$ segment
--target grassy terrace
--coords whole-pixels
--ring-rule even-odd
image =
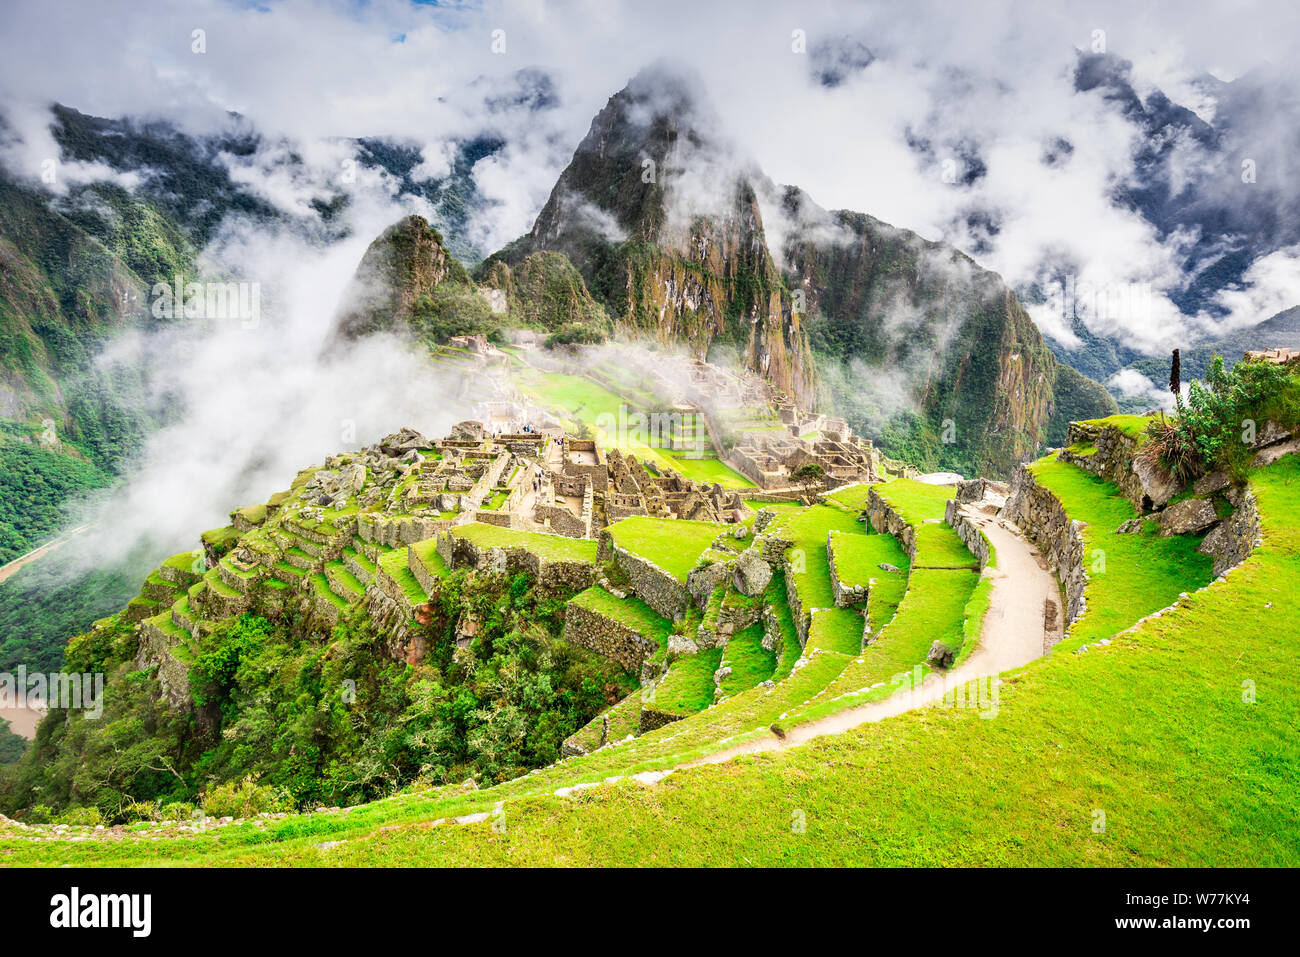
[[[928,484],[909,479],[896,479],[873,486],[878,495],[892,507],[908,525],[919,526],[929,520],[943,520],[945,513],[946,502],[954,497],[956,490],[954,486]]]
[[[701,555],[724,529],[723,525],[707,522],[660,519],[643,516],[632,516],[610,525],[607,529],[616,545],[663,568],[683,583]]]
[[[867,483],[859,483],[834,490],[826,495],[827,501],[855,510],[862,510],[866,508],[869,495],[872,485]]]
[[[166,841],[88,841],[58,844],[58,860],[74,864],[167,863],[362,865],[564,864],[753,865],[1300,865],[1300,838],[1293,812],[1300,800],[1300,745],[1292,730],[1300,719],[1300,677],[1293,666],[1300,634],[1300,607],[1288,600],[1300,568],[1300,459],[1291,457],[1253,475],[1264,523],[1265,545],[1225,581],[1184,600],[1178,609],[1083,655],[1055,653],[1013,674],[1000,687],[996,718],[978,709],[924,709],[785,751],[679,771],[652,789],[626,780],[561,799],[548,791],[581,778],[598,781],[595,765],[635,771],[636,748],[706,716],[718,721],[729,702],[631,743],[570,762],[566,780],[551,769],[529,779],[530,797],[518,782],[463,796],[417,798],[362,807],[348,814],[286,819],[265,828],[237,827]],[[427,827],[430,818],[490,809],[503,798],[509,827],[497,834],[487,825]],[[8,864],[49,862],[51,844],[5,838]],[[788,818],[797,808],[807,817],[806,833],[793,833]],[[1094,810],[1106,810],[1106,832],[1093,832]],[[1246,680],[1257,693],[1252,703],[1242,699]],[[342,838],[348,842],[327,850],[315,845]]]
[[[738,632],[728,640],[720,665],[731,668],[731,673],[722,679],[721,686],[724,695],[728,697],[750,688],[772,677],[776,664],[776,654],[762,647],[763,625],[755,624]]]
[[[598,543],[592,540],[575,539],[557,535],[502,528],[481,523],[472,523],[451,529],[451,535],[470,541],[482,548],[499,547],[527,549],[547,561],[595,562]]]
[[[785,714],[784,724],[851,664],[847,655],[815,652],[772,692],[754,687],[661,730],[493,788],[463,794],[453,788],[359,807],[343,814],[294,816],[259,827],[238,825],[171,839],[34,842],[0,831],[5,863],[134,864],[160,863],[370,865],[550,864],[959,865],[1300,865],[1300,836],[1293,811],[1300,802],[1300,747],[1293,730],[1300,718],[1300,677],[1293,666],[1300,641],[1300,607],[1291,601],[1292,584],[1300,575],[1300,458],[1293,456],[1253,476],[1264,527],[1264,545],[1225,581],[1182,600],[1176,610],[1081,654],[1069,644],[1007,677],[1000,687],[996,716],[980,709],[923,709],[784,751],[678,771],[653,788],[625,780],[562,799],[552,789],[681,763],[739,741]],[[505,831],[484,825],[429,827],[429,820],[490,809],[505,800]],[[967,572],[917,569],[914,589],[933,579],[977,576]],[[1091,490],[1077,504],[1101,509],[1108,492]],[[793,833],[788,820],[796,809],[806,816],[806,832]],[[1097,808],[1106,812],[1105,833],[1092,830]],[[1098,612],[1105,592],[1090,592],[1090,606]],[[903,607],[887,635],[907,621]]]
[[[429,600],[427,595],[409,568],[406,549],[396,548],[381,555],[378,561],[378,568],[395,580],[406,598],[413,605],[423,604]]]
[[[831,530],[829,540],[840,579],[849,585],[868,585],[869,581],[889,574],[879,568],[879,564],[889,564],[906,571],[908,564],[907,556],[895,538],[887,534],[860,534],[851,531]]]
[[[700,711],[714,701],[714,674],[720,665],[723,649],[714,648],[678,657],[673,661],[664,677],[657,683],[646,702],[646,707],[656,711],[684,716]]]
[[[643,602],[635,597],[620,599],[598,586],[592,586],[574,597],[570,603],[598,614],[617,622],[635,631],[643,637],[665,648],[672,626],[671,622],[659,615]]]
[[[1146,428],[1155,417],[1150,416],[1127,414],[1117,414],[1107,417],[1083,421],[1081,424],[1097,427],[1114,427],[1127,436],[1136,439],[1141,439],[1145,434]]]
[[[789,514],[780,524],[779,534],[795,543],[787,554],[793,569],[794,586],[803,610],[819,609],[813,614],[808,636],[808,647],[855,655],[861,646],[864,621],[859,611],[835,608],[826,547],[828,534],[833,531],[866,538],[856,517],[840,509],[822,505],[817,505]]]
[[[1085,589],[1087,608],[1083,616],[1071,627],[1068,637],[1091,641],[1110,636],[1147,614],[1171,604],[1181,592],[1197,589],[1213,579],[1211,558],[1195,552],[1203,536],[1158,537],[1155,523],[1146,523],[1140,533],[1119,534],[1114,531],[1122,523],[1138,515],[1130,502],[1118,493],[1117,487],[1071,464],[1060,462],[1052,455],[1029,466],[1037,481],[1053,493],[1062,503],[1070,517],[1088,523],[1082,531],[1089,579]]]
[[[907,591],[897,607],[897,614],[878,636],[810,705],[795,712],[788,720],[790,724],[803,723],[846,708],[889,696],[901,688],[900,676],[909,676],[918,665],[923,675],[931,669],[924,663],[932,642],[938,639],[954,649],[963,643],[966,608],[980,578],[973,570],[914,569],[909,574]]]

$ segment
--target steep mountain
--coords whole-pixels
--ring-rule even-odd
[[[1115,408],[1104,388],[1056,362],[1025,310],[1000,280],[958,252],[856,212],[825,212],[797,189],[779,187],[714,132],[720,124],[697,99],[693,80],[662,66],[643,71],[598,114],[528,234],[488,259],[477,275],[485,281],[497,261],[515,266],[544,249],[568,256],[615,322],[627,332],[685,346],[701,356],[734,353],[742,363],[793,394],[804,406],[833,407],[857,428],[921,465],[1003,475],[1044,441],[1063,439],[1068,419],[1105,414]]]
[[[1061,442],[1069,420],[1105,414],[1115,408],[1103,386],[1056,362],[1027,312],[996,274],[980,268],[961,252],[860,213],[822,210],[797,189],[787,188],[780,198],[787,282],[807,295],[809,336],[820,362],[838,370],[825,376],[827,399],[856,425],[923,465],[955,467],[971,472],[1004,474],[1046,442]]]
[[[814,396],[815,373],[801,321],[769,250],[754,184],[758,170],[735,166],[727,143],[700,131],[710,127],[695,99],[692,80],[658,67],[643,71],[598,114],[528,234],[488,260],[500,259],[513,266],[540,249],[563,253],[573,262],[596,298],[624,329],[688,347],[703,357],[715,350],[734,350],[743,362],[807,404]]]

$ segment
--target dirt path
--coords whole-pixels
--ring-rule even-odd
[[[931,674],[920,687],[787,730],[783,739],[771,733],[757,740],[684,765],[691,766],[724,762],[739,755],[787,748],[820,736],[840,733],[855,727],[940,702],[949,690],[978,681],[977,687],[989,688],[985,680],[1041,657],[1055,636],[1047,630],[1045,611],[1047,601],[1058,602],[1058,584],[1038,550],[1012,525],[997,518],[995,506],[979,502],[962,509],[980,527],[996,549],[998,570],[990,573],[994,583],[979,645],[966,661],[945,675]],[[977,692],[971,687],[967,698],[974,703]],[[996,707],[996,697],[984,701]]]
[[[91,527],[89,523],[72,530],[62,538],[40,547],[12,561],[0,568],[0,582],[5,581],[25,565],[57,549],[77,535]]]

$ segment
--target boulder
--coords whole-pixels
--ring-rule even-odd
[[[742,553],[736,563],[733,577],[735,586],[740,593],[748,597],[756,597],[762,594],[773,577],[771,567],[761,556],[757,550],[750,549]]]
[[[667,652],[671,656],[677,656],[687,654],[694,654],[698,653],[699,649],[698,645],[689,636],[674,634],[669,635]]]
[[[1198,497],[1207,497],[1227,488],[1231,480],[1229,474],[1224,470],[1216,470],[1205,475],[1196,481],[1193,487],[1193,494]]]
[[[1217,514],[1212,503],[1208,499],[1192,498],[1167,507],[1161,517],[1160,535],[1165,538],[1175,535],[1195,533],[1209,527],[1217,521]]]
[[[1145,455],[1138,455],[1133,462],[1132,469],[1140,484],[1142,492],[1154,508],[1162,507],[1181,490],[1181,483],[1152,457]]]
[[[932,664],[937,667],[947,668],[951,666],[955,658],[955,652],[941,641],[936,640],[932,644],[927,656],[927,660]]]

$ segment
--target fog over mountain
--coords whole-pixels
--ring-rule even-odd
[[[90,184],[154,202],[186,230],[205,269],[266,288],[268,322],[254,334],[173,330],[129,335],[106,349],[99,366],[149,357],[149,394],[182,410],[159,437],[140,452],[157,482],[179,450],[229,427],[226,470],[201,507],[211,518],[257,484],[258,465],[282,475],[287,459],[325,453],[341,410],[288,432],[318,438],[299,446],[245,428],[262,408],[299,410],[306,395],[336,395],[340,370],[311,369],[309,356],[364,245],[402,214],[421,214],[441,230],[451,251],[469,267],[531,229],[594,114],[642,66],[665,59],[691,64],[693,83],[712,105],[711,131],[773,183],[795,183],[820,209],[851,209],[962,250],[1013,288],[1060,359],[1135,401],[1160,398],[1147,373],[1168,348],[1217,340],[1300,303],[1294,138],[1300,86],[1285,44],[1300,15],[1285,4],[1247,3],[1228,13],[1187,13],[1177,4],[1000,5],[999,16],[933,4],[816,5],[735,4],[497,3],[448,8],[394,1],[364,4],[295,0],[256,8],[211,0],[178,9],[164,3],[80,6],[31,2],[8,4],[0,70],[0,161],[6,178],[75,220],[96,216]],[[350,380],[377,383],[374,408],[402,408],[391,358],[373,343]],[[707,178],[697,181],[693,206],[668,209],[678,233],[719,198]],[[763,201],[770,247],[784,259],[784,225],[770,195]],[[225,385],[220,420],[198,412]],[[876,370],[876,392],[887,393],[896,370]],[[847,360],[831,381],[864,372]],[[247,385],[229,389],[238,360]],[[169,486],[181,489],[191,480],[180,468]],[[142,503],[159,492],[128,492]]]

